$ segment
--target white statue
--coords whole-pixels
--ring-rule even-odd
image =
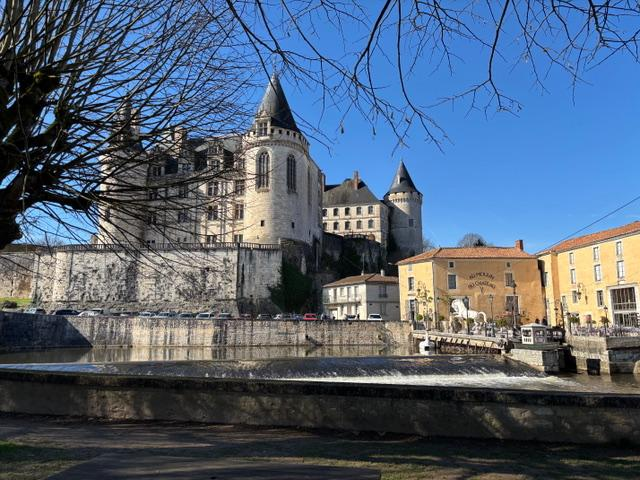
[[[463,319],[471,319],[474,321],[474,325],[472,329],[474,334],[480,333],[482,330],[482,326],[486,321],[486,314],[483,312],[474,310],[467,308],[463,299],[456,299],[452,301],[451,306],[455,313],[452,316]]]

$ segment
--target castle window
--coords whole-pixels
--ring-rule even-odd
[[[368,206],[368,214],[374,214],[374,207],[372,206]]]
[[[295,229],[295,222],[291,222],[291,228],[294,229]]]
[[[291,192],[296,192],[296,161],[294,155],[289,155],[287,158],[287,186],[288,192],[293,193]]]
[[[349,221],[345,222],[345,230],[348,230],[346,231],[350,230],[351,226]]]
[[[333,211],[333,216],[335,217],[339,215],[339,210],[338,208],[334,208]]]
[[[234,237],[234,242],[237,243],[241,243],[243,240],[243,235],[241,234],[235,234]]]
[[[159,195],[158,194],[158,190],[157,188],[153,188],[149,190],[149,198],[150,200],[154,200],[158,199]]]
[[[236,159],[236,169],[240,171],[243,171],[245,168],[245,162],[243,157],[239,156]]]
[[[258,135],[261,136],[266,136],[268,133],[268,123],[266,122],[259,122],[258,125]]]
[[[358,230],[362,229],[362,221],[360,220],[359,219],[356,223],[356,227]]]
[[[322,216],[325,217],[327,216],[327,210],[328,209],[324,208],[322,210]]]
[[[338,222],[334,222],[333,225],[333,230],[336,231],[339,229],[339,224]]]
[[[361,215],[362,213],[362,207],[356,207],[356,215]]]
[[[207,195],[210,196],[218,196],[220,192],[219,186],[219,182],[215,181],[213,182],[209,182],[207,185]]]
[[[409,227],[413,227],[414,225],[414,219],[410,218],[409,220],[408,218],[408,223]]]
[[[187,210],[180,210],[179,212],[178,210],[178,215],[177,219],[178,223],[184,223],[189,221],[189,215]]]
[[[257,188],[269,188],[269,153],[264,152],[259,155],[257,165],[257,179],[256,184]]]
[[[351,215],[350,214],[350,207],[345,207],[345,216]]]
[[[368,220],[368,227],[369,229],[373,229],[374,227],[374,220]]]
[[[188,196],[188,186],[186,185],[180,185],[178,188],[178,197],[181,198],[187,198]]]
[[[236,220],[240,220],[244,219],[244,205],[242,204],[235,204],[234,209],[234,219]]]
[[[151,169],[151,176],[161,176],[161,167],[159,166],[152,166]]]
[[[323,230],[327,230],[327,223],[325,222],[323,222]]]
[[[219,159],[214,159],[211,163],[212,169],[215,171],[221,170],[220,169],[221,164]]]
[[[217,235],[213,234],[214,235],[208,235],[206,236],[206,240],[207,244],[212,244],[217,242]]]
[[[243,195],[245,192],[245,181],[243,180],[237,180],[235,183],[235,193],[238,195]]]
[[[153,225],[157,224],[157,220],[156,215],[152,213],[153,214],[149,214],[147,218],[147,224],[149,225]]]
[[[263,227],[265,226],[265,222],[264,220],[260,220],[260,226]]]
[[[210,220],[218,220],[219,215],[218,206],[209,206],[207,210],[207,219]]]
[[[449,290],[453,290],[457,289],[457,276],[454,274],[448,274],[447,278],[448,284],[448,288]]]

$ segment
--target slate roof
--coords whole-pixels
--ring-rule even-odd
[[[634,233],[640,232],[640,221],[634,221],[632,223],[617,227],[570,239],[562,242],[546,250],[539,252],[538,256],[549,252],[561,252],[571,250],[593,244]]]
[[[323,208],[340,205],[362,205],[379,203],[380,201],[371,191],[364,181],[359,181],[357,190],[353,188],[353,179],[347,179],[341,183],[342,184],[326,186],[323,195]]]
[[[259,107],[255,116],[268,115],[271,119],[271,125],[295,131],[300,132],[297,126],[277,74],[274,73],[271,77]]]
[[[403,161],[401,161],[398,168],[393,181],[389,189],[388,194],[393,193],[402,193],[419,192],[415,186],[407,169]]]
[[[437,248],[397,262],[398,265],[402,265],[426,261],[436,258],[447,259],[499,259],[503,258],[507,259],[516,258],[536,258],[536,257],[518,248],[512,247],[492,247],[487,246],[483,247],[445,247]]]
[[[377,283],[394,284],[398,284],[398,277],[390,276],[384,276],[380,274],[376,273],[377,274],[369,274],[359,275],[347,277],[325,285],[322,287],[332,287],[339,286],[352,285],[366,283]]]

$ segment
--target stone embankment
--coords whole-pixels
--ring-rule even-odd
[[[568,334],[567,338],[567,342],[571,347],[572,354],[576,359],[576,365],[579,370],[587,370],[587,360],[595,360],[599,361],[600,369],[603,373],[640,373],[640,337],[612,337],[580,336]]]
[[[232,319],[224,320],[185,318],[154,318],[97,316],[93,317],[36,315],[0,312],[0,350],[14,350],[80,347],[203,347],[238,346],[362,345],[383,345],[388,346],[409,344],[410,324],[406,322],[353,321],[309,321]]]

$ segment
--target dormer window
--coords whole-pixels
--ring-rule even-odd
[[[258,122],[258,136],[267,136],[268,134],[268,122]]]

